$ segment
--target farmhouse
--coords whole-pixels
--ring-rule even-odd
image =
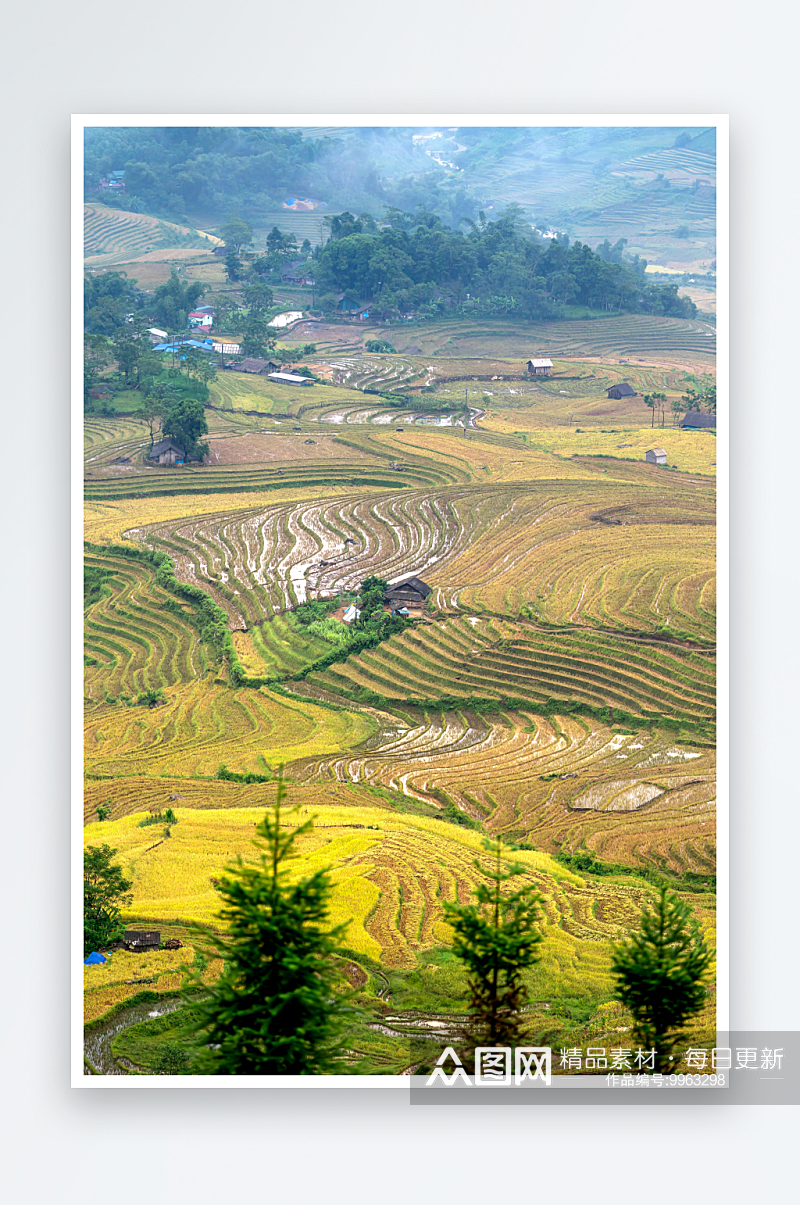
[[[645,458],[648,464],[666,465],[667,461],[667,454],[665,450],[661,448],[655,448],[646,451]]]
[[[123,939],[127,949],[135,951],[158,950],[160,943],[160,931],[146,931],[126,930]]]
[[[361,611],[352,604],[345,610],[343,617],[342,616],[344,622],[350,624],[356,621],[360,617]]]
[[[431,587],[415,575],[402,581],[390,585],[384,596],[384,600],[391,608],[393,614],[404,608],[422,608],[431,592]]]
[[[185,456],[184,449],[177,445],[171,438],[166,438],[153,445],[149,458],[163,465],[171,465],[184,463]]]
[[[169,336],[167,331],[162,330],[154,327],[152,328],[148,328],[146,332],[150,338],[151,342],[156,344],[167,340]]]
[[[189,327],[210,328],[213,324],[214,319],[212,313],[197,310],[188,313],[188,323]]]
[[[528,373],[532,375],[550,375],[553,369],[553,365],[551,359],[529,359],[527,366]]]
[[[716,429],[716,414],[700,412],[689,412],[680,424],[681,429],[697,430],[702,429]]]
[[[278,370],[280,366],[276,363],[272,361],[253,357],[247,357],[236,364],[228,366],[236,371],[262,375],[268,375]]]
[[[626,381],[609,388],[607,396],[617,400],[624,398],[638,396],[637,392]]]
[[[281,384],[300,385],[312,385],[315,383],[312,378],[295,374],[273,371],[268,374],[269,379]]]
[[[308,276],[304,261],[300,260],[291,263],[286,267],[281,276],[281,281],[296,284],[307,284]]]

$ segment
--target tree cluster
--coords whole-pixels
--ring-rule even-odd
[[[130,280],[124,272],[106,272],[98,274],[86,274],[84,281],[84,329],[89,333],[97,335],[110,336],[126,323],[127,317],[138,309],[141,299],[135,288],[135,281]]]
[[[623,260],[624,239],[611,248],[607,240],[596,253],[586,244],[543,238],[523,217],[519,206],[511,205],[493,222],[480,213],[477,222],[465,219],[466,231],[450,229],[434,214],[421,209],[414,215],[388,207],[382,228],[366,228],[365,215],[356,221],[351,214],[338,215],[336,230],[332,221],[330,241],[316,254],[316,278],[324,306],[332,307],[341,292],[354,304],[367,300],[378,316],[413,307],[424,313],[444,312],[452,305],[527,318],[558,316],[569,305],[583,306],[595,311],[641,313],[692,317],[697,310],[690,298],[678,296],[678,285],[650,284],[644,276],[645,260]]]
[[[84,956],[108,946],[121,935],[120,909],[131,902],[132,881],[125,878],[121,867],[112,861],[117,851],[106,844],[98,847],[87,846],[84,851]]]

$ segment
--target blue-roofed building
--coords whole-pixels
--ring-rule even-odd
[[[192,339],[188,339],[167,343],[158,344],[152,349],[157,352],[167,352],[180,351],[180,349],[187,347],[192,347],[204,352],[213,353],[214,349],[211,341],[207,342],[202,342]]]

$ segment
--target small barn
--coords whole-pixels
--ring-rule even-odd
[[[150,453],[149,459],[163,465],[172,465],[184,463],[185,457],[185,451],[174,441],[170,438],[166,438],[154,444]]]
[[[622,382],[609,388],[607,396],[612,399],[618,399],[634,397],[638,396],[637,392],[632,388],[630,384],[626,382]]]
[[[528,361],[527,368],[528,373],[532,375],[543,375],[547,376],[552,373],[553,365],[550,359],[545,358],[543,359],[531,359]]]
[[[665,450],[661,448],[655,448],[646,451],[645,458],[647,463],[661,465],[667,465],[667,454]]]
[[[385,603],[390,606],[393,614],[399,612],[401,608],[423,608],[432,588],[418,577],[413,576],[391,585],[385,593]]]
[[[681,429],[692,430],[716,430],[716,414],[690,411],[680,424]]]
[[[295,374],[273,371],[268,374],[269,379],[281,384],[298,385],[313,385],[314,381],[312,378]]]
[[[233,366],[235,370],[248,373],[262,375],[269,375],[277,370],[280,366],[273,361],[252,357],[246,357]]]
[[[160,931],[148,931],[126,930],[123,939],[125,945],[128,950],[139,952],[146,951],[154,951],[159,949],[161,937]]]

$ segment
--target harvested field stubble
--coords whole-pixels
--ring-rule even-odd
[[[445,800],[492,831],[527,841],[548,852],[573,852],[585,846],[605,861],[636,867],[652,867],[706,874],[715,872],[715,762],[713,748],[685,737],[677,745],[675,732],[653,727],[621,732],[595,719],[566,714],[541,715],[522,711],[475,712],[466,705],[444,711],[407,707],[397,710],[397,719],[347,756],[301,759],[290,767],[292,776],[306,783],[329,780],[383,786],[418,801],[442,808]]]

